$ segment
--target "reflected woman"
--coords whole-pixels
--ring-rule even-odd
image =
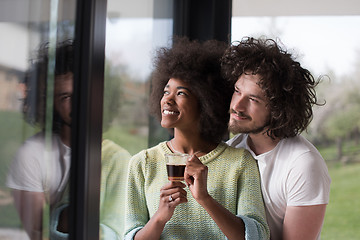
[[[229,147],[221,141],[227,131],[228,109],[232,94],[232,87],[222,78],[220,68],[220,58],[226,48],[226,44],[213,40],[204,42],[190,41],[185,38],[176,38],[172,48],[163,48],[158,51],[155,63],[155,71],[153,75],[150,111],[159,118],[162,127],[172,130],[174,137],[169,141],[160,143],[156,146],[142,151],[132,157],[129,165],[125,223],[125,239],[269,239],[269,232],[261,192],[259,174],[255,160],[246,150]],[[187,161],[183,182],[168,182],[164,153],[185,152],[191,156]]]

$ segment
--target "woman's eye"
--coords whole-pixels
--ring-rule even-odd
[[[170,93],[168,91],[164,90],[163,95],[168,95]]]
[[[178,94],[176,95],[180,96],[184,96],[185,97],[189,95],[187,92],[178,92]]]

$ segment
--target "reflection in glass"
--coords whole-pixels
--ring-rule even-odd
[[[0,30],[2,34],[1,40],[0,75],[1,102],[0,107],[0,160],[0,238],[13,239],[47,239],[49,235],[50,215],[51,209],[61,197],[68,182],[70,163],[70,126],[71,122],[72,70],[64,66],[73,64],[66,56],[69,49],[65,47],[61,54],[54,52],[57,45],[67,39],[72,39],[74,35],[74,20],[75,2],[67,1],[66,7],[61,3],[45,1],[37,1],[30,5],[24,0],[21,9],[13,1],[3,1],[1,5]]]
[[[173,11],[166,8],[172,6],[170,1],[145,1],[137,0],[130,5],[132,6],[137,5],[136,10],[129,6],[124,2],[117,3],[124,5],[120,8],[113,7],[114,1],[109,2],[107,27],[106,36],[106,45],[105,90],[104,94],[103,137],[111,140],[128,150],[130,154],[134,154],[145,148],[154,141],[160,142],[157,138],[163,137],[162,129],[159,130],[151,128],[151,118],[149,121],[148,112],[149,79],[152,69],[152,60],[155,50],[162,46],[167,46],[171,44],[172,26],[172,16],[165,16]]]
[[[35,135],[27,139],[23,145],[19,148],[10,166],[7,181],[7,186],[11,188],[17,210],[18,210],[21,221],[26,231],[31,239],[41,239],[43,227],[42,229],[43,208],[45,204],[50,204],[50,211],[62,197],[69,179],[70,159],[71,117],[71,99],[73,92],[73,54],[72,45],[65,43],[57,48],[56,55],[54,86],[53,99],[52,117],[51,115],[52,127],[51,132],[46,131],[45,123],[48,118],[46,113],[47,107],[47,86],[50,81],[47,74],[49,59],[48,53],[50,49],[46,46],[39,51],[39,57],[30,70],[25,78],[26,90],[26,96],[24,102],[23,111],[28,122],[35,124],[40,127],[41,131]]]
[[[123,236],[124,226],[125,183],[128,163],[131,155],[147,147],[152,136],[149,132],[148,104],[149,85],[148,80],[151,73],[151,65],[154,48],[168,44],[172,31],[172,18],[159,18],[155,12],[163,11],[172,1],[162,2],[161,7],[155,5],[160,1],[137,0],[130,3],[123,1],[109,1],[108,8],[108,17],[106,25],[106,48],[103,114],[103,132],[101,168],[100,217],[100,239],[110,239],[113,234],[120,235],[120,240]]]

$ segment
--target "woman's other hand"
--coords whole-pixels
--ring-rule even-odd
[[[197,202],[203,201],[204,200],[209,197],[209,195],[207,189],[207,187],[208,167],[201,162],[198,158],[197,156],[193,155],[192,157],[187,160],[184,177],[185,181],[189,188],[193,196]]]

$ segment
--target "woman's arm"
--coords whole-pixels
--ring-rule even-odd
[[[154,184],[155,187],[159,186],[160,190],[159,202],[159,206],[156,210],[152,209],[153,214],[150,215],[147,203],[151,202],[153,200],[147,198],[145,192],[145,188],[147,176],[145,176],[147,163],[143,160],[146,159],[148,153],[142,152],[132,157],[129,164],[127,179],[127,187],[125,209],[125,239],[159,239],[166,223],[173,215],[175,207],[183,202],[187,202],[186,192],[183,188],[187,186],[180,182],[169,182],[162,187],[160,187],[162,183]],[[150,191],[159,191],[156,189],[151,189],[153,190],[146,189]]]
[[[245,239],[245,227],[244,223],[241,218],[237,217],[221,205],[208,194],[208,197],[198,201],[201,206],[208,212],[211,217],[216,223],[221,230],[226,236],[229,240],[234,239]]]
[[[186,192],[183,188],[187,186],[181,182],[169,182],[161,189],[160,194],[160,201],[159,208],[157,211],[150,219],[142,229],[137,232],[134,239],[136,240],[140,240],[144,239],[149,240],[155,240],[159,239],[162,232],[167,221],[169,221],[171,218],[177,205],[182,203],[187,202]]]
[[[208,194],[207,187],[207,178],[208,170],[207,166],[203,165],[199,159],[195,156],[194,156],[188,160],[185,172],[185,180],[192,194],[195,199],[209,214],[218,226],[228,239],[245,239],[245,227],[244,223],[241,218],[237,217],[221,205]]]

